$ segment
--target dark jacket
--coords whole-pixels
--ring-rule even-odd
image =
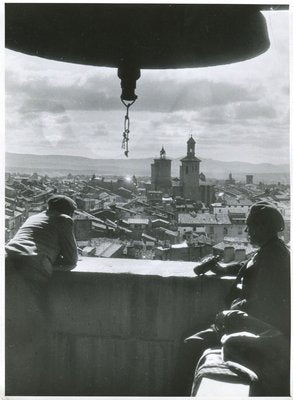
[[[29,217],[14,236],[5,247],[6,252],[9,258],[17,259],[29,266],[45,271],[49,274],[51,274],[55,266],[75,266],[77,261],[77,247],[73,231],[73,221],[70,216],[53,211],[47,211]]]
[[[259,249],[253,258],[242,267],[236,279],[231,292],[227,299],[230,304],[230,308],[245,311],[250,315],[272,325],[278,329],[288,337],[290,337],[290,252],[284,243],[276,237],[274,237]]]

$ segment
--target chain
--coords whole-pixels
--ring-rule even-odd
[[[122,143],[122,147],[125,151],[124,152],[125,156],[128,157],[129,151],[128,146],[130,129],[130,125],[129,110],[130,106],[134,103],[135,100],[127,104],[124,100],[121,99],[122,103],[125,105],[126,109],[126,114],[124,120],[124,127]]]

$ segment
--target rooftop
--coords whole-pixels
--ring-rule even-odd
[[[108,242],[101,244],[100,246],[96,246],[96,251],[95,255],[100,257],[107,258],[111,257],[114,254],[120,249],[124,246],[123,245],[118,243],[112,243],[114,242],[106,243]]]
[[[127,221],[128,224],[147,224],[149,223],[149,219],[135,218],[129,218]]]
[[[238,199],[232,198],[227,198],[226,200],[227,206],[242,206],[240,205],[250,206],[254,203],[253,202],[247,198],[241,199],[242,198]]]
[[[151,236],[144,233],[142,233],[142,238],[148,239],[148,240],[156,242],[157,240],[157,239]]]
[[[175,232],[165,228],[161,227],[160,227],[156,229],[165,233],[170,236],[176,237],[178,236],[178,232],[177,231]]]
[[[244,249],[247,256],[255,252],[257,250],[250,244],[245,245],[244,243],[239,242],[235,242],[231,241],[231,242],[224,241],[222,242],[217,244],[212,247],[215,249],[220,250],[224,250],[226,246],[233,247],[235,250]]]
[[[194,216],[192,216],[188,213],[179,213],[178,216],[178,224],[216,224],[218,223],[215,215],[214,214],[206,213],[201,213],[197,214]]]
[[[219,225],[220,224],[231,225],[231,221],[228,215],[226,214],[217,214],[216,217],[216,219]]]
[[[159,219],[156,219],[152,220],[152,223],[158,222],[162,222],[169,225],[170,223],[170,222],[163,219],[157,218]]]

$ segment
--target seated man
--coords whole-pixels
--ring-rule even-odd
[[[278,233],[284,229],[284,221],[282,216],[275,206],[268,202],[261,201],[252,205],[246,221],[248,235],[251,243],[260,248],[251,259],[240,269],[230,294],[227,299],[229,303],[229,310],[218,314],[213,325],[208,329],[198,333],[186,339],[188,343],[199,341],[206,347],[224,344],[224,357],[244,364],[248,367],[257,371],[260,376],[260,381],[263,377],[267,383],[262,385],[261,395],[289,395],[289,385],[290,297],[290,254],[288,249],[278,237]],[[261,376],[266,367],[266,374]],[[277,374],[279,379],[273,379]],[[270,363],[271,368],[267,368]],[[274,371],[279,373],[274,375]]]

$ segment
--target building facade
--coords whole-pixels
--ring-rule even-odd
[[[182,194],[185,199],[190,199],[194,201],[201,201],[199,182],[199,170],[200,160],[195,155],[195,141],[192,136],[187,142],[187,155],[181,160],[180,173],[180,182],[182,189]]]
[[[246,175],[246,184],[253,184],[253,175]]]
[[[166,158],[166,152],[163,146],[160,152],[160,158],[156,158],[151,166],[151,188],[155,191],[159,190],[163,192],[163,194],[170,194],[172,185],[171,176],[171,159]]]

